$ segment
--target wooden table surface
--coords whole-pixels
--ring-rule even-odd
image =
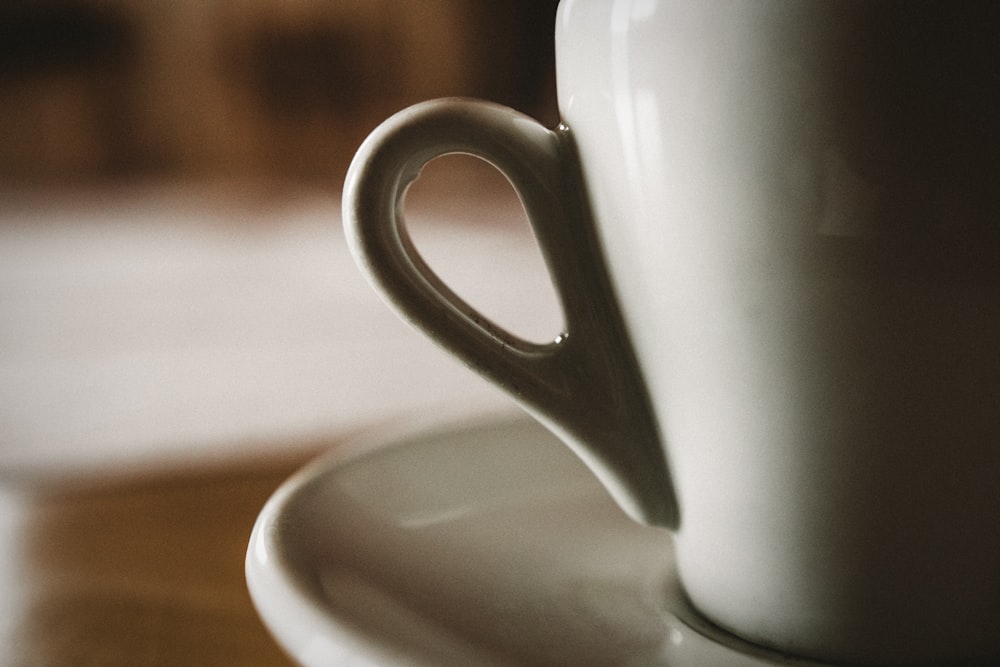
[[[5,586],[8,641],[2,660],[5,665],[30,667],[93,665],[131,667],[140,665],[277,666],[292,664],[269,635],[253,609],[244,581],[242,564],[253,521],[269,495],[302,461],[291,461],[240,470],[219,470],[201,475],[169,476],[86,484],[72,489],[56,488],[7,495],[3,500],[7,549],[16,544],[17,554],[7,554],[17,566]]]

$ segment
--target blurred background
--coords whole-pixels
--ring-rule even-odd
[[[443,96],[473,96],[509,105],[551,126],[557,119],[554,90],[554,0],[259,0],[10,0],[0,3],[0,468],[2,472],[105,469],[117,462],[138,466],[151,457],[179,462],[253,439],[266,451],[275,437],[307,439],[344,428],[353,404],[358,421],[384,407],[412,405],[412,395],[435,396],[434,388],[415,392],[393,375],[402,362],[371,337],[371,328],[404,331],[363,282],[346,250],[340,223],[340,193],[348,163],[365,136],[386,117],[412,103]],[[412,231],[419,241],[424,227],[431,229],[423,249],[446,279],[468,283],[487,315],[524,321],[538,288],[510,289],[511,274],[547,285],[544,271],[526,272],[522,246],[530,242],[518,200],[502,176],[475,158],[444,158],[428,168],[406,197]],[[474,230],[495,236],[476,257]],[[495,247],[499,242],[515,253],[501,269]],[[398,386],[399,401],[384,401],[386,385]]]
[[[365,136],[384,118],[409,104],[441,96],[475,96],[511,105],[550,126],[556,122],[553,68],[554,0],[5,0],[0,3],[0,667],[82,665],[288,665],[255,614],[243,579],[243,558],[253,521],[266,499],[286,477],[320,452],[398,421],[456,418],[508,409],[508,399],[396,319],[362,279],[347,251],[340,225],[340,192],[349,160]],[[452,285],[502,324],[541,338],[558,332],[559,314],[517,199],[503,178],[477,161],[444,159],[419,180],[408,199],[409,222],[420,248]]]
[[[420,100],[447,95],[477,96],[508,104],[548,122],[554,121],[552,34],[555,0],[511,0],[499,4],[470,0],[192,0],[133,2],[122,0],[8,0],[0,5],[0,176],[7,182],[53,183],[112,178],[161,177],[261,177],[329,183],[338,182],[354,149],[373,125],[397,109]]]

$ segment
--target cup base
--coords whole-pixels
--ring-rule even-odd
[[[916,641],[890,647],[877,639],[877,633],[869,632],[876,639],[853,647],[844,647],[843,634],[826,643],[830,646],[818,648],[819,642],[801,642],[797,645],[791,645],[786,637],[778,640],[765,636],[751,636],[716,622],[700,611],[681,589],[672,610],[692,629],[718,645],[728,647],[739,654],[760,656],[763,660],[773,660],[774,664],[823,665],[830,667],[844,667],[858,665],[873,667],[992,667],[1000,664],[1000,653],[994,652],[992,640],[988,641],[988,646],[979,651],[971,641],[957,647],[941,646],[927,648]],[[932,627],[924,635],[933,638],[934,632]],[[892,631],[886,630],[883,636],[889,636]]]

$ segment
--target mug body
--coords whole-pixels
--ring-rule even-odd
[[[1000,655],[1000,382],[1000,67],[995,3],[735,0],[564,0],[556,24],[559,108],[578,151],[602,248],[660,429],[678,499],[680,523],[675,539],[680,580],[694,605],[711,621],[750,640],[811,657],[860,662],[925,661]]]

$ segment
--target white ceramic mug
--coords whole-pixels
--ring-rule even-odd
[[[564,0],[555,32],[561,126],[551,131],[515,112],[482,102],[447,100],[418,105],[388,120],[363,144],[348,175],[343,211],[356,257],[388,300],[428,334],[511,393],[580,453],[632,517],[674,529],[679,578],[693,605],[711,621],[745,638],[798,655],[849,663],[924,663],[1000,659],[1000,65],[1000,3],[719,0]],[[567,334],[546,346],[526,342],[492,324],[438,280],[409,243],[401,213],[404,191],[426,161],[449,152],[473,153],[495,164],[519,190],[566,310]]]

